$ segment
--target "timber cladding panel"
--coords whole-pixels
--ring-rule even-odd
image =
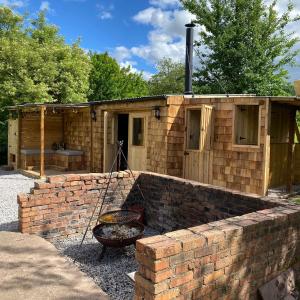
[[[165,174],[181,177],[183,176],[183,165],[184,145],[184,136],[185,112],[183,104],[184,102],[184,96],[173,96],[168,98],[168,105],[167,132],[167,160],[166,164],[167,169]]]
[[[104,113],[99,107],[95,108],[94,107],[96,114],[96,120],[91,122],[92,130],[92,136],[93,134],[92,141],[92,167],[91,171],[96,172],[102,172],[103,170],[103,166],[104,144],[104,126],[103,121],[104,117]]]
[[[33,113],[22,113],[21,128],[21,149],[40,149],[40,117],[39,112]],[[49,111],[45,116],[45,149],[51,149],[53,143],[59,143],[63,141],[63,117],[61,113],[57,114],[53,114]]]
[[[212,167],[212,179],[211,184],[249,193],[258,194],[263,194],[264,190],[264,152],[266,132],[265,128],[267,102],[258,98],[246,98],[238,97],[236,98],[198,98],[186,99],[185,104],[186,107],[197,105],[205,104],[213,106],[213,124],[214,134],[212,149],[213,153]],[[258,137],[259,143],[257,146],[235,145],[234,141],[235,113],[235,109],[237,105],[259,105],[259,122]]]
[[[84,162],[81,169],[90,169],[91,145],[91,129],[90,110],[87,108],[83,109],[78,109],[74,111],[70,110],[65,111],[64,118],[64,135],[63,139],[66,145],[66,149],[79,150],[84,151]]]

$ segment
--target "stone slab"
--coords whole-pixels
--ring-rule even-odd
[[[0,300],[7,300],[34,299],[53,300],[66,300],[70,299],[75,300],[82,300],[86,299],[93,300],[109,300],[108,296],[89,278],[74,266],[69,263],[66,259],[59,255],[56,249],[52,244],[37,236],[25,234],[9,232],[0,232]]]

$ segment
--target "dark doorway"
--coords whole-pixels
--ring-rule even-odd
[[[129,115],[127,114],[119,114],[118,117],[118,141],[123,141],[123,145],[122,149],[124,154],[126,158],[127,161],[128,157],[128,131],[129,119]],[[125,160],[123,156],[122,155],[120,162],[120,170],[125,170],[127,169],[127,165]]]

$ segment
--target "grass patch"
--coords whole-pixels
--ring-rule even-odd
[[[298,204],[300,205],[300,198],[295,198],[291,199],[293,203]]]

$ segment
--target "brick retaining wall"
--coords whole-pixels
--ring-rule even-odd
[[[179,229],[165,234],[139,240],[136,246],[136,257],[139,267],[136,277],[136,299],[152,300],[165,299],[256,299],[257,288],[291,266],[299,266],[300,248],[300,206],[282,205],[253,196],[173,177],[151,173],[134,173],[145,197],[145,202],[141,197],[134,180],[128,172],[114,173],[105,209],[110,210],[139,203],[145,207],[146,219],[149,225],[164,232]],[[49,239],[81,233],[85,229],[101,190],[105,189],[109,174],[88,174],[84,175],[69,175],[49,177],[46,182],[37,182],[29,194],[18,195],[20,228],[21,232],[41,235]]]
[[[48,178],[46,182],[40,181],[35,182],[35,186],[31,190],[30,194],[18,194],[19,212],[19,219],[20,231],[23,233],[37,234],[49,239],[77,234],[82,232],[86,228],[88,221],[92,214],[93,209],[100,195],[100,191],[105,189],[109,176],[108,174],[88,174],[84,175],[74,175],[52,176]],[[104,211],[118,209],[123,206],[132,187],[134,180],[128,172],[114,173],[111,184],[110,184],[108,196],[106,200],[107,205],[104,206]],[[112,190],[115,190],[113,197]],[[136,177],[139,174],[135,173]]]
[[[141,199],[140,194],[136,188],[132,190],[129,196],[130,201],[140,202],[145,208],[146,220],[150,226],[162,232],[166,232],[174,230],[203,224],[256,211],[277,206],[279,204],[265,201],[257,196],[251,195],[201,183],[170,176],[147,172],[143,172],[139,176],[137,181],[142,189],[146,202]]]
[[[260,286],[269,281],[288,268],[292,266],[299,268],[300,248],[300,206],[291,206],[268,209],[244,215],[172,232],[163,235],[147,238],[137,241],[136,251],[136,258],[139,264],[139,268],[135,278],[136,299],[150,300],[167,299],[244,299],[258,299],[257,290]]]

